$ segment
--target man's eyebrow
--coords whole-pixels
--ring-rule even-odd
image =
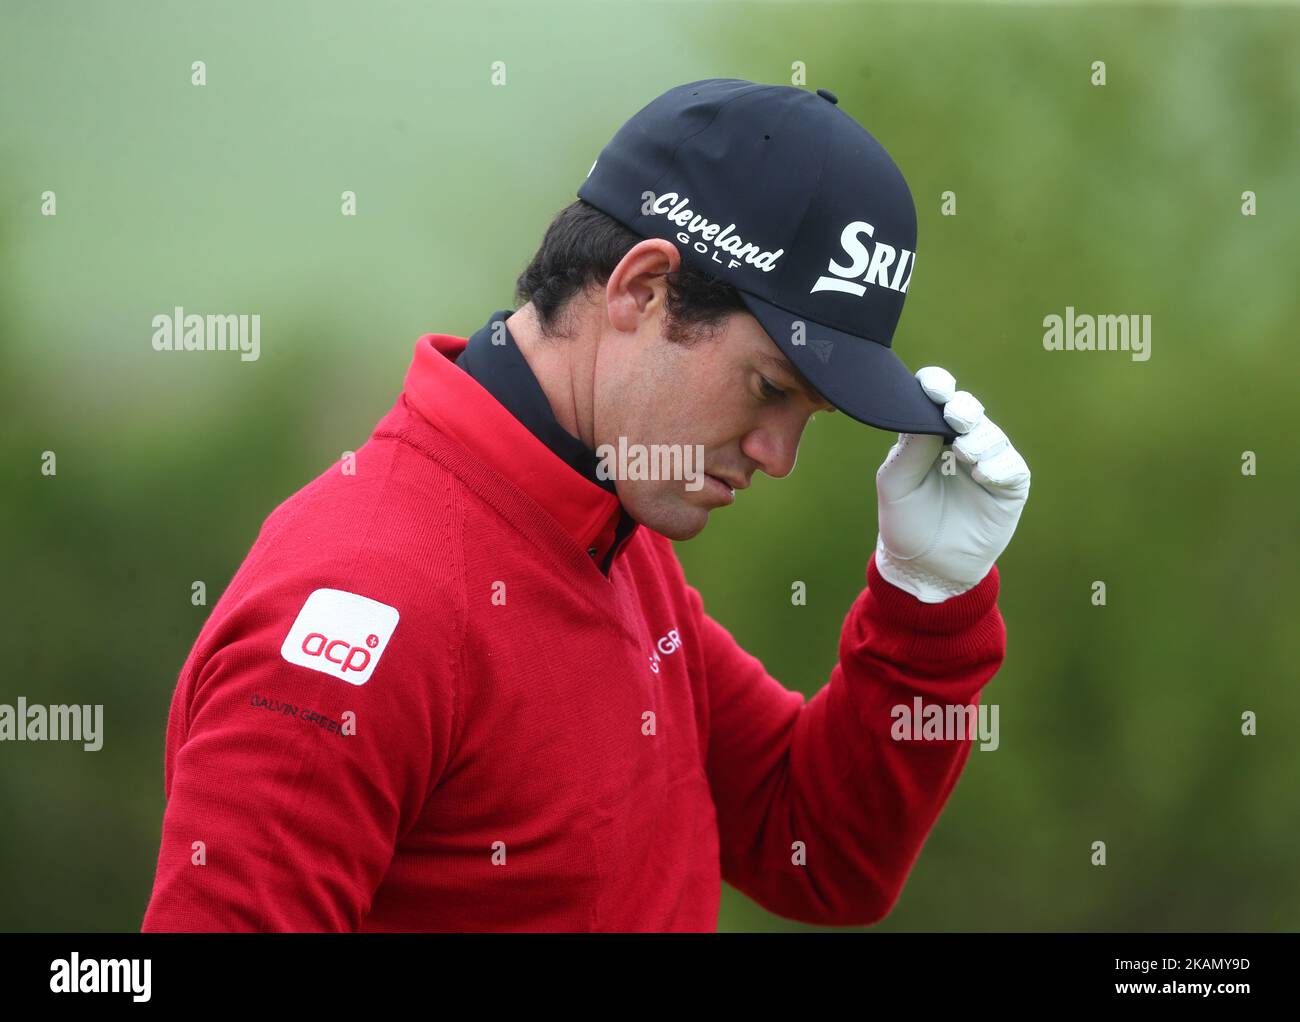
[[[817,404],[825,403],[829,406],[826,410],[830,413],[836,412],[836,408],[824,399],[787,358],[782,355],[775,355],[768,353],[763,353],[760,357],[761,361],[780,370],[792,378],[798,388],[812,403]]]

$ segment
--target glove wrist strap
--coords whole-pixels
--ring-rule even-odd
[[[876,567],[882,577],[891,584],[911,594],[923,603],[934,604],[939,603],[970,590],[975,585],[957,582],[938,575],[908,560],[895,558],[885,546],[882,539],[878,538],[876,557]]]

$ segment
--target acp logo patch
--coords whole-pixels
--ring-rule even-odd
[[[323,588],[313,591],[308,597],[283,643],[280,654],[288,662],[327,674],[358,686],[369,680],[399,621],[398,609],[362,596],[344,591]]]

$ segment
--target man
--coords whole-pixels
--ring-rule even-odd
[[[870,924],[887,915],[970,752],[963,737],[894,741],[896,705],[972,705],[1005,656],[995,560],[1009,541],[1028,493],[1029,470],[976,400],[933,366],[913,377],[889,348],[915,259],[915,212],[903,178],[878,142],[839,109],[831,93],[716,79],[671,89],[631,119],[604,150],[519,281],[520,310],[495,312],[472,337],[421,336],[401,395],[365,445],[274,510],[201,633],[176,686],[167,739],[162,847],[143,930],[715,930],[722,879],[784,917],[829,925]],[[837,667],[812,700],[784,688],[705,611],[699,592],[685,581],[670,540],[690,538],[757,473],[789,475],[805,423],[820,408],[902,433],[878,474],[879,533],[862,592],[845,618]],[[675,451],[677,472],[648,471],[611,452]]]

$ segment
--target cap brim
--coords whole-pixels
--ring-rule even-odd
[[[957,432],[944,420],[941,407],[928,397],[911,371],[889,347],[831,328],[823,326],[742,291],[741,298],[772,340],[826,400],[857,421],[888,431],[941,435],[948,444],[957,438]],[[793,344],[796,323],[803,323],[802,344]]]

